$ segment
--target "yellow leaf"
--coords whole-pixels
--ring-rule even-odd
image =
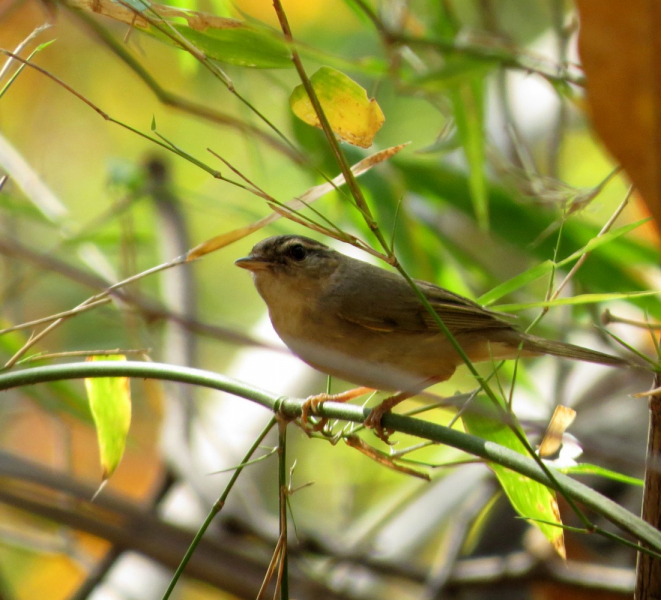
[[[338,70],[328,67],[323,67],[312,75],[310,81],[333,131],[340,139],[363,148],[371,146],[373,139],[385,120],[383,113],[375,99],[369,99],[365,90],[353,80]],[[294,113],[307,124],[321,128],[321,124],[302,84],[295,88],[290,97],[290,105]]]

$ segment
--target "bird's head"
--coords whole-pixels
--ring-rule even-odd
[[[259,291],[266,298],[267,288],[276,287],[281,294],[287,290],[303,292],[317,286],[335,272],[344,256],[321,243],[307,237],[294,235],[282,235],[264,239],[254,246],[248,256],[235,261],[236,265],[252,272]]]

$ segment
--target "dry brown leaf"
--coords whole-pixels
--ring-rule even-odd
[[[661,223],[661,73],[658,67],[661,62],[661,4],[647,0],[630,0],[626,3],[619,0],[577,0],[581,23],[579,49],[584,70],[587,77],[587,97],[594,126],[609,150],[624,168],[658,223]]]
[[[273,213],[246,226],[214,237],[198,245],[189,252],[188,260],[193,260],[231,244],[270,224],[283,216],[291,217],[285,208],[272,205]],[[345,183],[344,175],[340,174],[333,179],[332,184],[327,182],[311,188],[285,205],[289,211],[295,211],[305,207],[329,192]],[[391,157],[403,149],[407,144],[402,144],[383,150],[360,161],[351,168],[354,176],[358,177],[366,172],[376,165]],[[309,227],[309,223],[304,224]]]
[[[572,423],[576,416],[576,412],[571,408],[565,406],[559,405],[555,409],[544,436],[539,446],[539,455],[542,457],[547,457],[556,453],[560,448],[563,436],[566,430]]]

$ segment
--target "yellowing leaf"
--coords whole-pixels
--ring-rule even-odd
[[[340,139],[363,148],[371,146],[373,139],[385,120],[383,113],[375,99],[369,99],[365,90],[358,84],[340,71],[329,67],[322,67],[310,77],[310,81],[333,131]],[[308,124],[320,128],[322,127],[303,85],[299,85],[293,91],[290,97],[290,105],[295,115]]]
[[[128,378],[120,377],[85,378],[85,383],[91,410],[97,433],[102,471],[102,477],[105,481],[112,475],[122,458],[131,418],[131,408],[130,387]],[[124,355],[112,355],[108,356],[90,356],[87,361],[96,361],[105,360],[122,361],[126,359]]]

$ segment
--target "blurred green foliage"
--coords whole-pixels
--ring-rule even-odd
[[[34,56],[32,61],[67,84],[63,87],[32,68],[22,69],[0,100],[0,169],[9,176],[0,194],[0,263],[4,327],[69,310],[112,283],[170,260],[210,237],[245,226],[272,212],[265,200],[246,190],[246,179],[283,203],[341,172],[324,134],[296,119],[287,100],[300,81],[289,59],[290,48],[299,50],[308,76],[326,65],[344,71],[378,101],[387,119],[369,151],[341,145],[348,165],[392,145],[411,142],[405,150],[358,179],[378,226],[407,272],[476,299],[504,281],[550,260],[559,262],[594,239],[626,195],[627,181],[619,174],[595,193],[615,167],[595,140],[580,104],[580,69],[558,61],[558,17],[569,28],[573,12],[561,2],[511,0],[379,2],[329,0],[285,3],[296,43],[286,44],[269,2],[176,2],[178,7],[245,21],[244,29],[195,29],[179,17],[164,25],[149,8],[138,11],[153,20],[149,34],[107,17],[85,15],[56,3],[54,24],[16,52],[25,57],[45,41],[56,40]],[[297,461],[296,482],[316,481],[291,499],[300,535],[384,550],[387,528],[393,527],[410,563],[428,575],[442,560],[459,561],[460,545],[452,546],[453,525],[465,525],[456,539],[466,539],[475,519],[480,523],[473,555],[526,550],[519,530],[502,536],[494,519],[477,517],[495,491],[489,479],[460,469],[434,469],[434,483],[427,487],[377,465],[340,444],[338,448],[291,432],[290,451]],[[265,310],[247,275],[232,265],[262,237],[287,231],[322,237],[282,218],[277,223],[185,268],[139,280],[114,296],[111,304],[68,319],[26,354],[147,348],[152,358],[228,373],[236,372],[252,342],[266,337],[255,325]],[[525,431],[532,437],[542,432],[553,404],[586,402],[586,418],[576,422],[592,462],[639,477],[639,463],[608,447],[612,439],[639,450],[643,432],[626,426],[644,407],[623,404],[625,377],[615,385],[606,373],[595,382],[579,368],[570,384],[570,366],[543,361],[520,364],[516,390]],[[53,465],[53,447],[69,439],[69,457],[55,466],[98,480],[94,436],[85,437],[91,421],[79,381],[11,392],[0,413],[0,434],[8,451]],[[564,294],[652,291],[659,275],[658,237],[650,224],[597,248],[574,275]],[[155,448],[172,391],[134,381],[135,419],[130,433],[128,455],[110,484],[123,493],[140,488],[143,499],[166,460]],[[277,367],[279,378],[266,378],[283,353],[263,351],[239,375],[282,394],[307,395],[326,389],[322,375],[287,376],[295,367]],[[591,326],[604,306],[553,309],[541,324],[543,334],[558,340],[580,334],[587,344],[607,344]],[[314,207],[341,229],[383,251],[344,187],[318,200]],[[47,17],[41,4],[17,3],[0,14],[1,47],[13,51]],[[543,301],[568,271],[570,266],[513,291],[503,302]],[[616,303],[611,310],[642,320],[661,316],[658,296]],[[274,465],[256,469],[256,489],[263,491],[264,511],[277,514]],[[224,403],[200,393],[195,400],[197,427],[213,430],[211,413]],[[2,360],[8,361],[41,325],[0,337]],[[464,458],[451,448],[428,446],[415,456],[432,466]],[[16,598],[44,597],[56,575],[35,588],[5,573]],[[474,388],[474,379],[463,373],[433,390],[445,396]],[[634,197],[613,227],[635,222],[648,214]],[[48,597],[63,598],[85,575],[77,570]],[[650,334],[624,329],[629,342],[648,351]],[[14,566],[26,557],[9,543],[0,556]],[[423,584],[412,578],[397,598],[418,597]],[[434,512],[409,516],[417,503],[434,496]],[[178,34],[203,52],[196,58],[175,43]],[[447,425],[455,411],[436,411],[424,416]],[[45,410],[65,429],[35,424]],[[14,432],[43,431],[44,445]],[[71,90],[121,124],[104,120]],[[612,401],[612,419],[605,423],[606,411],[589,408]],[[176,354],[193,338],[198,348],[184,357]],[[510,524],[515,517],[502,501],[500,512]],[[631,566],[633,553],[620,554],[620,565]],[[14,63],[0,82],[3,86],[20,66]],[[155,157],[164,171],[149,171]],[[465,499],[478,497],[472,513]],[[394,598],[391,586],[381,596]],[[511,365],[499,372],[510,378]],[[180,325],[179,338],[168,337]]]

